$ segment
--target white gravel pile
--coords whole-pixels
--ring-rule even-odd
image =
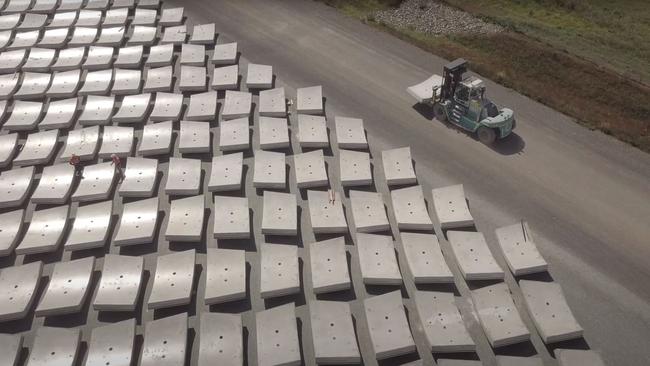
[[[480,19],[470,14],[444,4],[431,0],[406,0],[401,4],[399,8],[377,12],[374,17],[376,21],[397,28],[408,28],[421,33],[437,35],[456,34],[486,34],[499,32],[504,29],[496,24],[487,23]]]

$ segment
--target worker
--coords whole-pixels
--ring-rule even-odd
[[[115,166],[118,172],[119,176],[119,182],[122,182],[124,178],[124,172],[121,165],[121,161],[120,157],[115,154],[111,154],[111,165]]]
[[[80,176],[83,180],[83,167],[81,166],[81,162],[80,157],[75,154],[72,154],[69,160],[69,164],[73,166],[74,168],[74,175],[76,176]]]

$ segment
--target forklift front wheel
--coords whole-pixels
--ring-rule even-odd
[[[478,128],[477,134],[479,139],[482,143],[486,145],[490,145],[494,143],[496,139],[496,133],[494,129],[483,126],[482,126]]]
[[[447,117],[445,109],[442,105],[439,104],[435,104],[433,108],[433,112],[436,119],[442,122],[446,122],[447,121]]]

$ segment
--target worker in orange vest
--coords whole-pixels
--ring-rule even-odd
[[[115,166],[118,172],[119,176],[119,181],[122,182],[124,178],[124,173],[123,169],[121,165],[121,161],[120,157],[115,154],[111,154],[111,161],[112,159],[111,165]]]
[[[75,176],[79,176],[83,179],[83,167],[81,166],[81,162],[80,157],[74,154],[72,154],[69,160],[69,164],[73,166],[74,168],[74,172]]]

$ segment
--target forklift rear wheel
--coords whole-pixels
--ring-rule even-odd
[[[479,140],[486,145],[490,145],[494,143],[496,139],[496,134],[495,130],[484,126],[480,126],[477,132],[477,133]]]
[[[435,104],[433,108],[434,115],[436,119],[442,122],[446,122],[447,120],[447,118],[445,110],[443,106],[439,104]]]

